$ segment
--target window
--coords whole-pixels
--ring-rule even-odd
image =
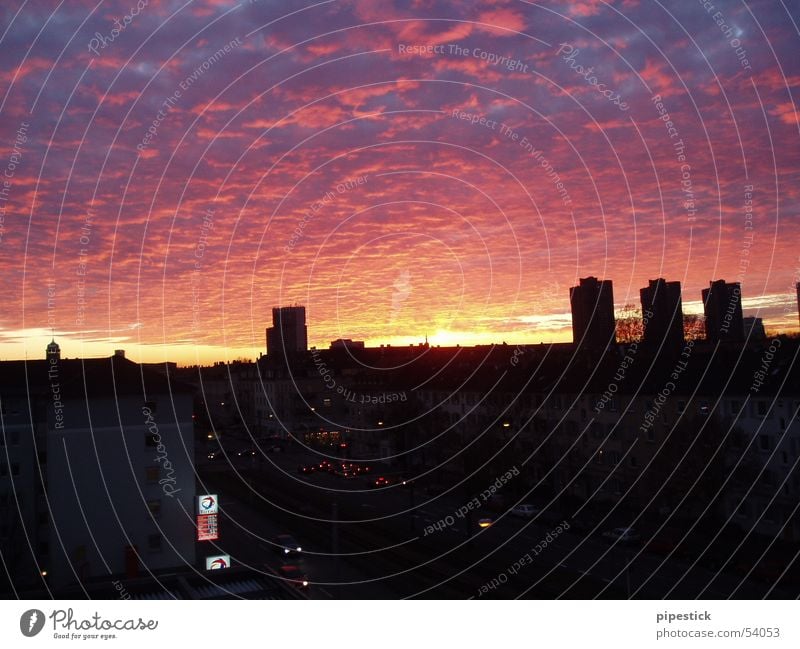
[[[770,450],[771,445],[769,436],[765,434],[761,434],[759,437],[759,448],[764,451]]]
[[[146,467],[145,472],[146,482],[149,484],[153,484],[158,482],[160,478],[160,474],[159,467]]]
[[[152,534],[148,536],[148,550],[152,552],[160,552],[162,549],[162,536],[159,534]]]
[[[633,455],[632,454],[629,458],[629,464],[631,468],[637,468],[638,466],[638,460],[637,456]]]
[[[159,518],[161,511],[161,499],[155,499],[147,502],[147,506],[149,511],[153,518]]]
[[[758,416],[765,416],[767,413],[767,403],[763,401],[760,401],[756,402],[756,412]]]

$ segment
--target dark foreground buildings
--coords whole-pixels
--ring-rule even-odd
[[[0,552],[5,570],[0,572],[0,592],[56,591],[72,584],[185,567],[195,565],[195,528],[193,520],[195,489],[192,389],[164,374],[125,359],[122,351],[107,359],[62,359],[56,342],[48,346],[46,360],[0,362],[0,403],[2,426],[0,433]]]
[[[503,345],[446,348],[423,345],[369,348],[347,342],[304,352],[306,323],[302,306],[273,314],[282,349],[294,349],[292,362],[274,348],[257,362],[221,364],[208,368],[154,368],[128,361],[121,353],[107,359],[62,359],[57,344],[50,344],[45,361],[0,363],[0,550],[11,579],[2,592],[44,585],[54,591],[123,578],[134,589],[134,573],[174,573],[195,568],[203,558],[195,541],[195,469],[250,498],[250,486],[294,512],[299,482],[293,466],[281,489],[271,483],[280,472],[266,459],[256,458],[228,473],[222,463],[194,466],[196,416],[222,440],[238,434],[261,449],[287,450],[370,463],[381,475],[412,478],[400,501],[409,513],[425,499],[452,508],[468,503],[502,475],[514,474],[491,505],[494,517],[517,502],[534,502],[548,525],[568,518],[575,534],[592,536],[614,525],[634,525],[648,541],[645,552],[694,559],[732,556],[737,544],[763,537],[773,550],[773,567],[779,576],[800,545],[800,452],[798,339],[784,336],[718,344],[699,339],[683,341],[680,284],[659,279],[642,290],[646,340],[614,345],[611,285],[588,277],[570,292],[571,302],[580,322],[575,335],[591,344]],[[731,566],[746,573],[761,556],[746,545]],[[204,586],[181,576],[175,592],[187,597]],[[412,514],[389,531],[420,536]],[[324,500],[307,518],[328,519],[333,503]],[[323,553],[333,535],[325,527],[314,540]],[[734,550],[718,550],[718,539],[732,540]],[[661,344],[675,345],[676,354],[661,354]],[[315,498],[340,497],[317,488]],[[279,509],[271,505],[265,517],[272,522]],[[286,526],[300,523],[286,513]]]

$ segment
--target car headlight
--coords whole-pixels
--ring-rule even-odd
[[[301,552],[302,550],[302,548],[298,546],[296,549],[297,552]]]

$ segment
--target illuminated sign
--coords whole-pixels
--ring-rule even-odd
[[[207,494],[205,495],[201,495],[197,497],[197,508],[198,514],[218,514],[218,498],[216,494]]]
[[[197,541],[217,540],[219,538],[218,523],[218,514],[201,514],[197,516]]]
[[[206,570],[214,570],[228,568],[231,566],[231,561],[229,555],[216,555],[214,556],[206,557]]]

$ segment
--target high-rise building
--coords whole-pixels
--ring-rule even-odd
[[[754,317],[744,317],[743,320],[745,338],[751,341],[762,340],[766,339],[766,334],[762,318]]]
[[[741,300],[741,288],[738,282],[728,283],[721,279],[710,282],[710,286],[702,291],[705,315],[706,339],[713,342],[720,341],[742,341],[744,337],[744,327]]]
[[[586,278],[580,278],[579,285],[570,288],[570,299],[572,316],[573,338],[574,343],[593,348],[603,348],[616,342],[613,294],[612,280],[599,280],[595,277],[591,276]]]
[[[273,326],[266,330],[267,355],[272,357],[279,356],[290,356],[307,351],[308,347],[307,338],[306,313],[304,306],[290,306],[286,307],[276,307],[272,309]]]
[[[662,278],[654,280],[649,280],[649,286],[640,289],[640,295],[643,319],[643,342],[650,346],[659,346],[663,343],[664,348],[674,348],[684,343],[683,317],[680,282],[676,281],[668,282]]]

